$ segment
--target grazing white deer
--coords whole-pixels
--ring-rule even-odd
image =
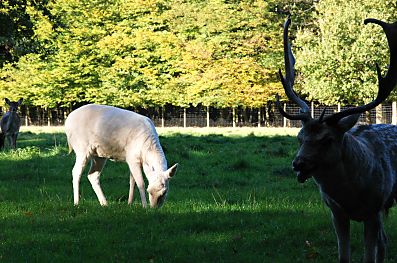
[[[386,237],[382,221],[382,213],[387,211],[395,202],[397,198],[397,127],[393,125],[364,125],[353,128],[359,118],[360,114],[375,107],[385,100],[396,85],[397,81],[397,23],[390,24],[374,19],[366,19],[364,24],[375,23],[382,27],[386,35],[390,51],[390,64],[386,76],[382,77],[380,69],[376,64],[379,85],[379,89],[376,99],[368,104],[346,110],[327,116],[322,113],[319,119],[313,119],[310,114],[310,109],[306,103],[296,95],[293,89],[295,60],[288,42],[288,27],[290,23],[289,17],[284,26],[284,55],[286,74],[285,79],[280,71],[280,76],[287,97],[300,106],[300,113],[296,115],[290,115],[283,110],[277,97],[277,103],[280,113],[285,117],[292,120],[301,120],[303,126],[298,135],[300,146],[298,153],[292,163],[293,170],[297,172],[297,180],[302,183],[312,176],[319,187],[322,198],[332,212],[332,218],[338,241],[339,262],[350,262],[350,220],[364,222],[365,255],[364,262],[384,262],[386,247]]]
[[[7,138],[10,146],[11,148],[16,149],[16,143],[19,132],[19,131],[21,124],[20,118],[17,112],[18,108],[21,104],[23,100],[23,98],[19,99],[17,102],[11,101],[7,98],[5,98],[5,101],[8,106],[9,104],[9,110],[5,113],[1,119],[0,124],[1,129],[0,140],[0,149],[4,147],[5,138]]]
[[[167,170],[167,162],[156,131],[152,121],[148,118],[134,112],[110,106],[90,104],[81,107],[70,113],[65,122],[65,129],[70,151],[74,150],[77,158],[72,172],[73,180],[74,204],[79,205],[79,185],[82,172],[87,162],[91,159],[91,167],[88,173],[88,178],[102,206],[107,206],[107,201],[99,184],[99,177],[107,159],[127,162],[130,172],[130,184],[128,204],[132,203],[135,182],[138,187],[143,208],[147,206],[145,191],[145,183],[142,174],[142,166],[148,182],[149,203],[151,207],[159,207],[163,205],[169,189],[169,179],[175,175],[177,168],[177,163]]]

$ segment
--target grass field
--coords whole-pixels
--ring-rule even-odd
[[[323,205],[314,182],[310,180],[304,184],[298,183],[290,167],[297,147],[296,130],[270,129],[261,128],[241,129],[159,129],[160,139],[170,165],[176,162],[180,164],[177,174],[170,183],[170,191],[165,205],[160,209],[142,209],[137,191],[133,206],[127,206],[129,175],[126,163],[108,162],[101,177],[101,184],[109,203],[109,207],[101,207],[86,177],[82,176],[81,189],[82,200],[78,207],[73,207],[71,170],[74,162],[74,154],[68,154],[66,139],[62,129],[24,128],[20,134],[18,150],[0,152],[0,262],[327,262],[337,262],[337,244],[328,209]],[[388,249],[388,262],[397,262],[397,214],[392,210],[385,224],[390,241]],[[363,250],[362,236],[363,230],[360,224],[354,223],[352,227],[352,246],[353,262],[361,262]]]

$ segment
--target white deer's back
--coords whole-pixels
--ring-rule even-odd
[[[76,152],[83,153],[87,156],[93,155],[123,161],[126,159],[126,154],[135,156],[139,158],[144,144],[148,137],[152,136],[155,130],[150,120],[146,117],[133,112],[110,106],[90,104],[81,107],[70,114],[65,123],[65,129],[68,139],[69,146]]]

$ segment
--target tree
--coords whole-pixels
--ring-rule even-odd
[[[372,24],[364,26],[363,22],[365,18],[373,17],[379,19],[392,22],[396,20],[396,9],[397,5],[395,1],[383,0],[375,2],[368,0],[355,1],[329,0],[324,0],[316,4],[315,27],[298,30],[295,50],[297,61],[297,71],[300,72],[298,90],[307,96],[309,100],[316,100],[325,104],[362,104],[372,100],[377,92],[377,77],[375,69],[375,63],[380,64],[384,72],[388,63],[388,46],[383,32],[380,27]]]

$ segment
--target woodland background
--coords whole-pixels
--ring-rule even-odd
[[[60,121],[73,109],[87,103],[98,103],[112,105],[164,116],[168,112],[173,112],[176,108],[185,114],[187,109],[200,109],[220,112],[229,108],[234,117],[236,108],[242,112],[270,118],[276,93],[284,95],[276,73],[283,66],[282,43],[282,26],[288,14],[293,16],[290,37],[297,62],[296,90],[308,101],[323,105],[354,105],[368,102],[375,97],[377,89],[375,63],[380,63],[383,72],[388,69],[388,48],[384,34],[379,26],[363,24],[364,19],[371,17],[391,22],[397,21],[397,2],[386,0],[361,0],[357,1],[325,0],[320,1],[298,0],[291,1],[185,0],[34,0],[30,1],[4,0],[0,2],[0,98],[6,97],[14,100],[24,97],[23,113],[28,117],[33,114],[49,118],[55,113]],[[395,91],[389,100],[397,99]]]

